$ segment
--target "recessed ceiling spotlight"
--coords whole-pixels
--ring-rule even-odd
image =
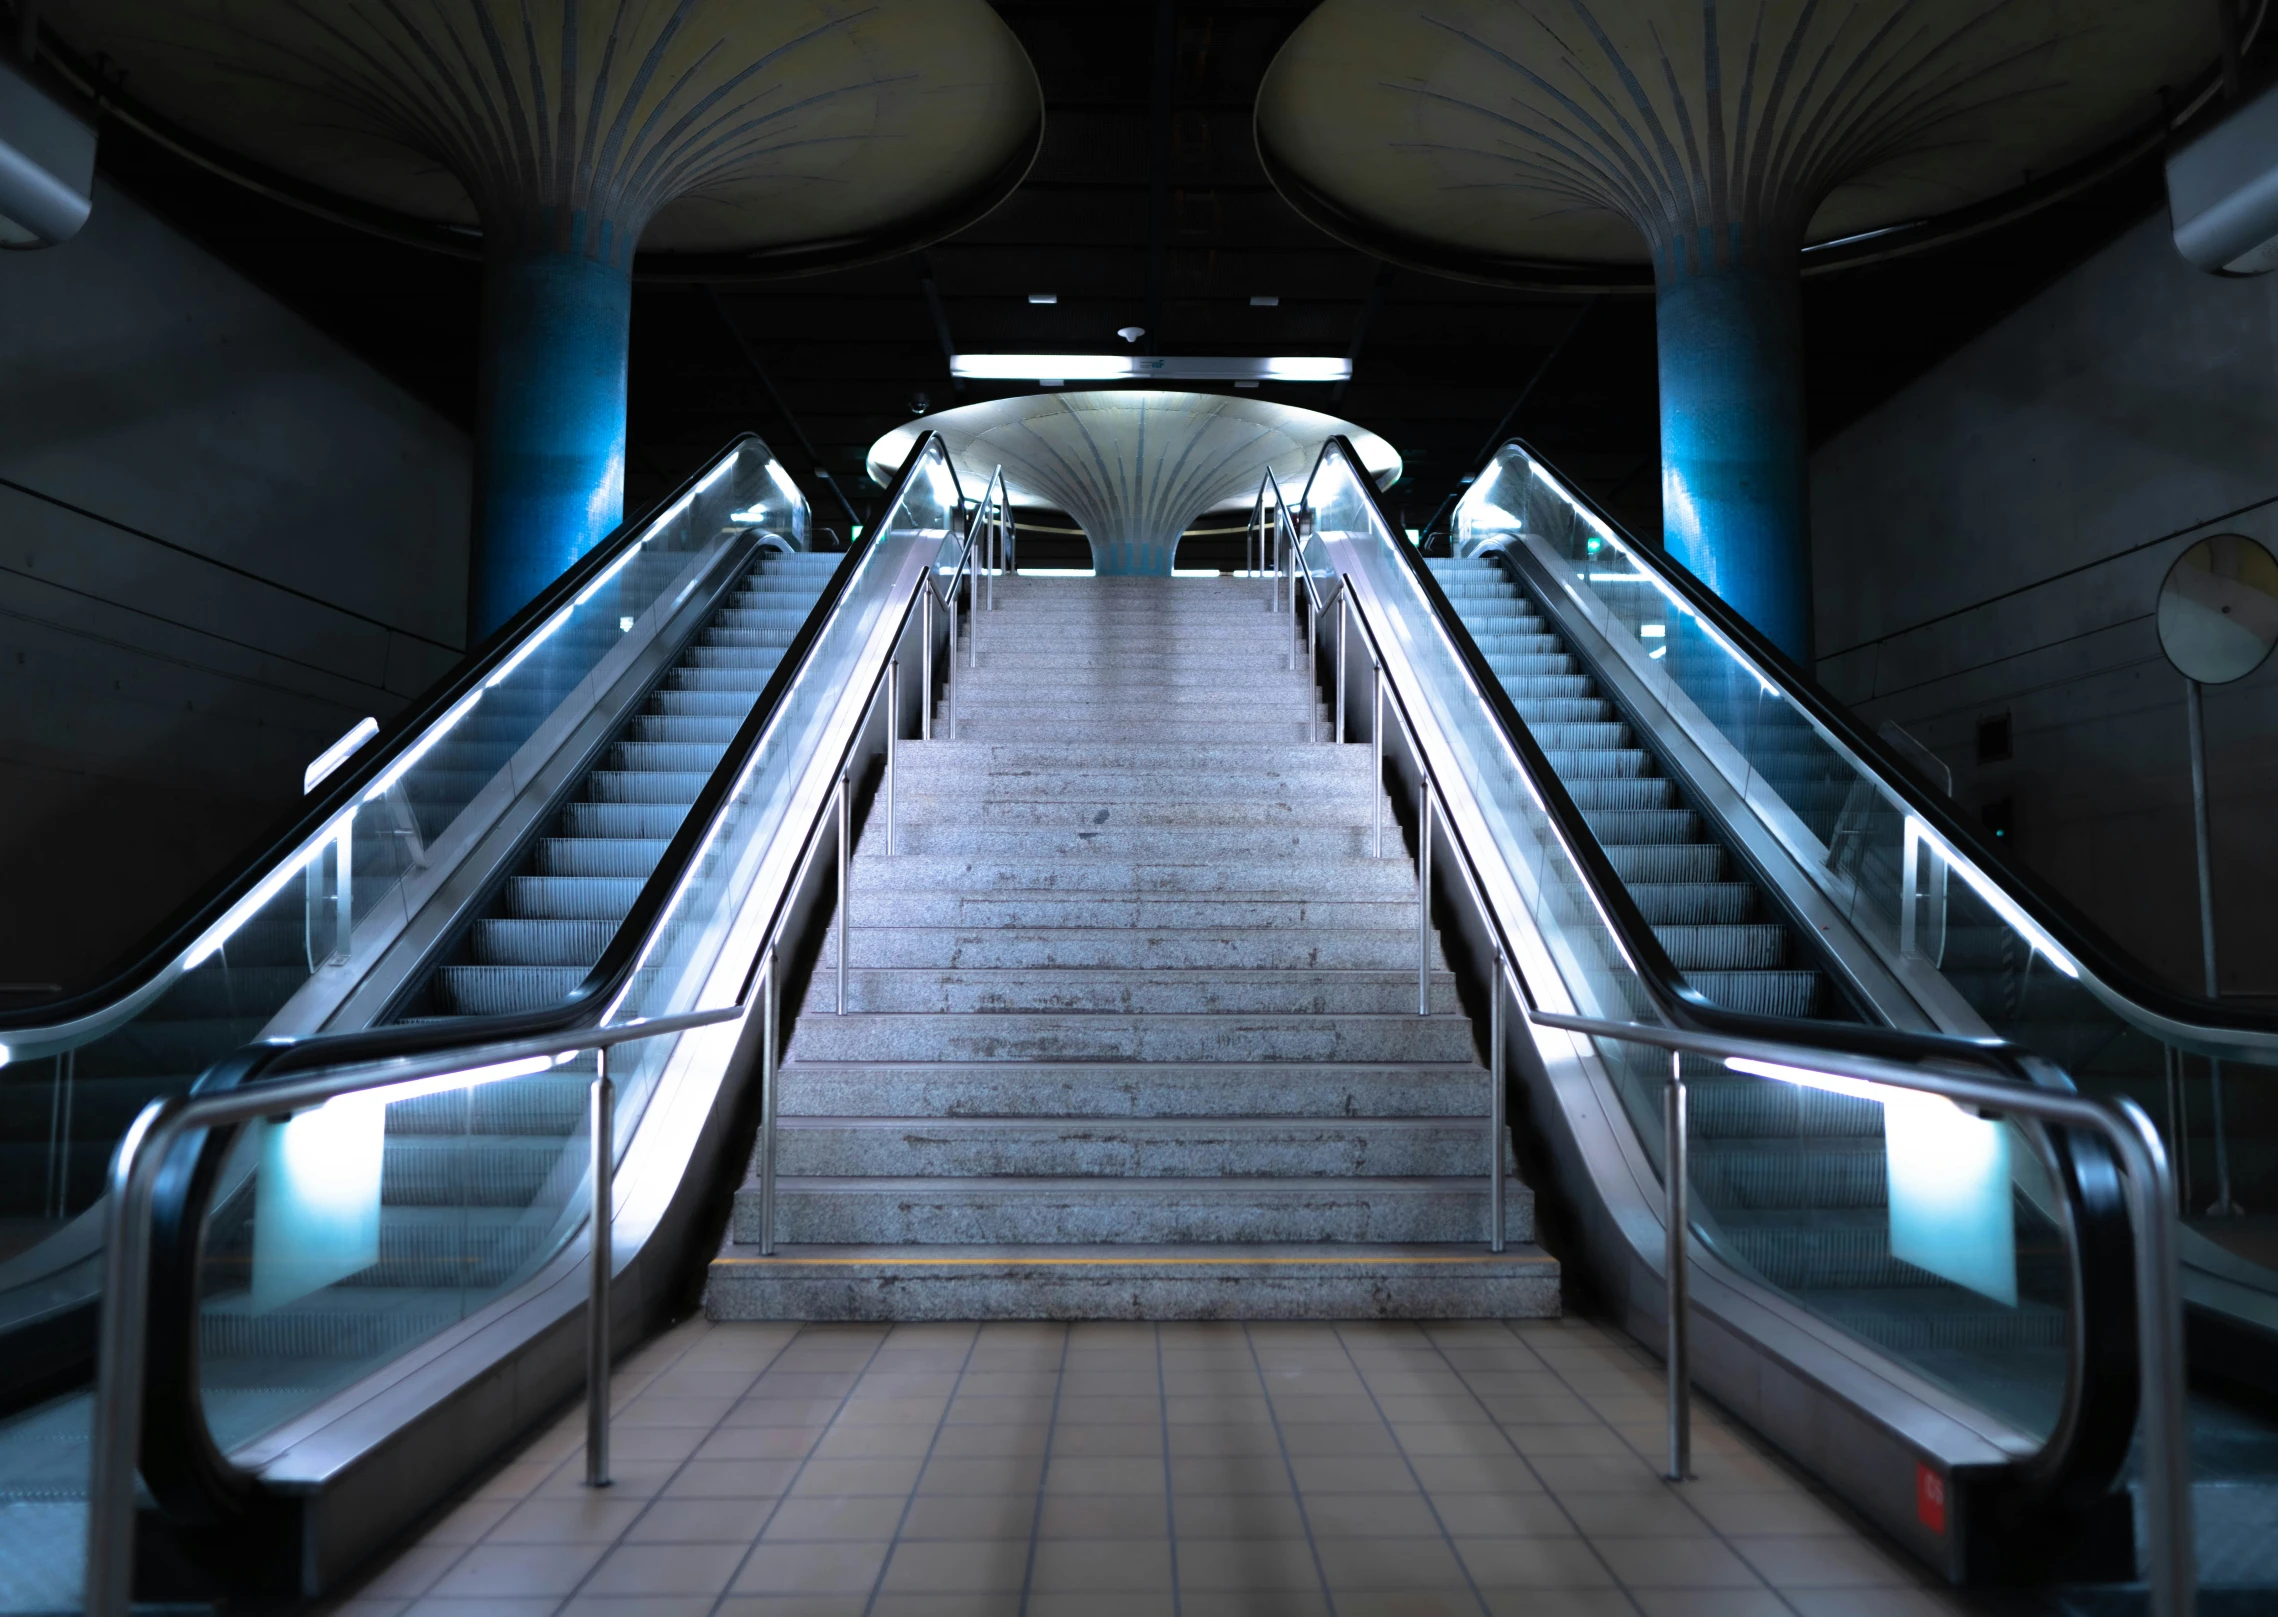
[[[1135,344],[1145,333],[1144,329],[1135,325],[1118,328],[1117,333],[1127,344]]]
[[[1254,295],[1249,298],[1250,307],[1277,307],[1280,301],[1278,295]]]
[[[1027,295],[1027,302],[1032,305],[1056,305],[1058,299],[1056,293],[1044,292],[1033,292]]]

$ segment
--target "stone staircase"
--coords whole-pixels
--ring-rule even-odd
[[[709,1276],[706,1308],[717,1319],[1478,1317],[1556,1314],[1558,1266],[1534,1246],[1530,1192],[1508,1184],[1505,1254],[1487,1251],[1488,1077],[1448,972],[1434,969],[1430,1015],[1418,1015],[1416,874],[1395,833],[1375,859],[1369,747],[1321,744],[1322,716],[1306,675],[1283,668],[1285,641],[1257,583],[1223,579],[1000,579],[996,612],[980,614],[981,666],[961,671],[959,740],[902,744],[896,856],[874,809],[853,858],[848,1005],[837,1015],[834,939],[796,1020],[781,1076],[777,1253],[761,1258],[756,1177],[739,1192],[728,1239]]]

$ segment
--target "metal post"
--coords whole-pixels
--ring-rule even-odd
[[[981,579],[973,570],[973,553],[969,548],[966,585],[968,593],[966,616],[968,648],[967,668],[978,669],[978,626],[984,593]],[[986,547],[978,547],[984,557]]]
[[[1372,737],[1374,766],[1370,777],[1375,800],[1375,819],[1374,826],[1375,858],[1384,858],[1384,803],[1386,795],[1384,781],[1384,682],[1381,662],[1372,657],[1372,672],[1373,712]]]
[[[849,934],[851,929],[850,856],[850,779],[847,770],[842,767],[837,788],[837,851],[838,917],[836,958],[837,988],[837,1014],[845,1014],[847,997]]]
[[[144,1338],[141,1302],[148,1290],[148,1239],[154,1175],[133,1172],[146,1137],[162,1111],[155,1104],[141,1112],[122,1138],[113,1160],[105,1216],[95,1400],[92,1421],[87,1523],[87,1560],[82,1599],[87,1617],[127,1617],[132,1599],[138,1449],[143,1405]]]
[[[948,661],[946,679],[946,703],[949,716],[949,740],[954,741],[958,738],[957,675],[958,603],[956,581],[954,577],[946,600]]]
[[[344,964],[350,959],[353,922],[352,858],[355,811],[352,807],[344,818],[337,836],[336,879],[333,961]]]
[[[1418,872],[1419,929],[1418,934],[1418,1015],[1428,1015],[1430,1010],[1431,894],[1433,793],[1431,778],[1426,773],[1419,786],[1418,827],[1419,831]],[[1423,767],[1419,756],[1419,770]]]
[[[895,807],[896,761],[899,723],[898,657],[889,661],[886,684],[887,692],[887,718],[884,785],[885,805],[885,853],[891,858],[895,853]]]
[[[1334,743],[1344,744],[1346,723],[1346,702],[1345,681],[1347,646],[1347,632],[1350,613],[1350,600],[1348,591],[1340,586],[1338,597],[1338,621],[1334,667],[1335,695]]]
[[[1687,1204],[1688,1154],[1687,1098],[1680,1051],[1670,1051],[1670,1078],[1665,1097],[1666,1280],[1667,1284],[1668,1480],[1684,1481],[1690,1474],[1689,1314],[1687,1256],[1689,1213]]]
[[[993,504],[985,521],[982,550],[987,561],[987,576],[985,586],[986,610],[994,612],[994,581],[996,569],[1001,564],[1001,530]]]
[[[776,1147],[779,1077],[779,1002],[776,946],[771,942],[765,952],[759,978],[761,1030],[761,1070],[762,1116],[758,1150],[761,1212],[760,1255],[774,1256],[777,1224],[776,1185]]]
[[[1491,987],[1489,1149],[1490,1194],[1489,1198],[1490,1252],[1501,1254],[1506,1248],[1504,1149],[1506,1099],[1505,1090],[1504,1018],[1507,966],[1503,949],[1498,941]]]
[[[1299,548],[1295,532],[1292,528],[1284,544],[1288,554],[1289,588],[1288,612],[1289,618],[1289,666],[1293,671],[1297,666],[1297,653],[1299,630],[1298,594],[1299,590],[1298,570],[1300,563]]]
[[[610,1486],[609,1461],[610,1373],[610,1296],[613,1253],[614,1085],[609,1073],[609,1049],[597,1049],[597,1071],[590,1090],[590,1182],[591,1240],[587,1335],[587,1446],[586,1485],[597,1488]]]
[[[921,661],[920,740],[931,741],[933,729],[932,705],[934,698],[932,689],[933,647],[932,637],[935,597],[930,564],[921,602]]]
[[[2190,757],[2204,983],[2208,999],[2219,998],[2212,871],[2210,823],[2201,683],[2187,678],[2187,725]],[[2210,1122],[2214,1155],[2215,1198],[2206,1211],[2209,1217],[2230,1217],[2242,1211],[2233,1199],[2228,1152],[2222,1062],[2209,1058]]]
[[[2141,1389],[2140,1412],[2146,1518],[2146,1569],[2153,1617],[2190,1617],[2196,1606],[2196,1558],[2188,1445],[2184,1330],[2172,1178],[2154,1126],[2133,1102],[2122,1099],[2117,1107],[2124,1125],[2110,1131],[2122,1157],[2135,1250]]]

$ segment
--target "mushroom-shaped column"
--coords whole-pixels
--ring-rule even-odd
[[[1041,137],[1041,96],[1019,44],[985,0],[391,0],[74,0],[60,27],[78,53],[108,56],[142,105],[190,136],[288,181],[289,192],[342,198],[355,218],[402,220],[414,234],[441,224],[480,248],[485,265],[470,637],[495,629],[621,518],[631,274],[636,246],[665,254],[665,271],[730,279],[835,267],[906,251],[970,223],[1017,184]]]
[[[921,431],[938,430],[967,494],[977,496],[1000,466],[1015,505],[1045,505],[1074,517],[1087,535],[1097,573],[1165,576],[1171,572],[1179,538],[1200,514],[1222,506],[1247,506],[1269,468],[1294,500],[1328,438],[1345,434],[1381,488],[1399,476],[1401,458],[1385,440],[1332,416],[1270,401],[1180,391],[1100,391],[1025,396],[966,406],[919,418],[877,440],[868,456],[870,474],[881,484],[889,481]]]
[[[1811,656],[1806,447],[1800,356],[1799,276],[1802,250],[1977,207],[2159,122],[2162,90],[2184,87],[2219,55],[2216,8],[2158,0],[1667,0],[1327,0],[1299,26],[1268,72],[1257,107],[1258,144],[1270,175],[1297,209],[1358,246],[1428,269],[1507,284],[1617,286],[1648,261],[1658,298],[1664,522],[1668,550],[1796,658]]]

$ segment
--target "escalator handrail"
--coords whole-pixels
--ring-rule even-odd
[[[0,1054],[38,1042],[66,1046],[99,1036],[133,1013],[202,941],[284,864],[324,841],[337,821],[397,760],[474,693],[590,584],[646,539],[719,468],[751,447],[772,455],[758,435],[743,432],[672,490],[599,542],[367,741],[256,841],[235,865],[202,888],[117,962],[97,984],[64,998],[0,1013]]]
[[[2033,1051],[2011,1041],[1770,1016],[1714,1005],[1688,984],[1643,916],[1568,790],[1416,549],[1399,538],[1400,532],[1349,442],[1339,435],[1325,443],[1299,502],[1310,510],[1321,469],[1339,457],[1393,551],[1398,554],[1530,787],[1659,1016],[1682,1033],[1836,1052],[1848,1057],[1936,1069],[1976,1069],[2020,1088],[2071,1089],[2070,1079]],[[2026,1492],[2036,1498],[2071,1497],[2106,1486],[2124,1462],[2134,1418],[2135,1343],[2123,1333],[2082,1329],[2071,1332],[2065,1400],[2045,1446],[2018,1471]],[[2134,1307],[2129,1220],[2099,1189],[2118,1166],[2098,1140],[2051,1141],[2079,1263],[2080,1307],[2092,1292],[2107,1314]],[[1507,964],[1523,958],[1499,915],[1468,871],[1482,916]],[[1512,963],[1506,967],[1528,1021],[1545,1013]],[[1451,819],[1446,821],[1461,862],[1476,863]],[[1364,604],[1354,597],[1364,636],[1377,638]]]
[[[1832,745],[1960,854],[2065,951],[2102,1002],[2156,1038],[2215,1054],[2235,1053],[2241,1042],[2257,1047],[2278,1065],[2278,1014],[2184,993],[2161,984],[2140,961],[2072,903],[2008,857],[1947,802],[1920,784],[1887,743],[1871,732],[1757,629],[1679,563],[1642,543],[1593,500],[1551,471],[1550,465],[1527,441],[1513,437],[1498,448],[1489,465],[1510,447],[1527,456],[1557,490],[1618,541],[1633,562],[1649,571],[1715,631],[1763,682],[1775,686]]]
[[[863,560],[888,528],[936,433],[921,434],[886,492],[882,522],[855,542],[830,579],[598,961],[568,998],[535,1010],[247,1044],[209,1067],[191,1088],[193,1097],[276,1083],[297,1075],[432,1056],[448,1051],[471,1052],[600,1029],[637,969],[645,947],[709,844],[710,833],[770,735],[774,720]],[[211,1524],[234,1522],[253,1498],[256,1478],[232,1465],[211,1441],[197,1384],[197,1275],[208,1194],[221,1164],[214,1138],[186,1138],[155,1182],[149,1217],[154,1233],[146,1376],[145,1479],[164,1504],[180,1504],[192,1519]],[[747,1006],[767,954],[763,948],[742,983],[734,1004]],[[790,898],[784,894],[761,936],[773,938]]]

